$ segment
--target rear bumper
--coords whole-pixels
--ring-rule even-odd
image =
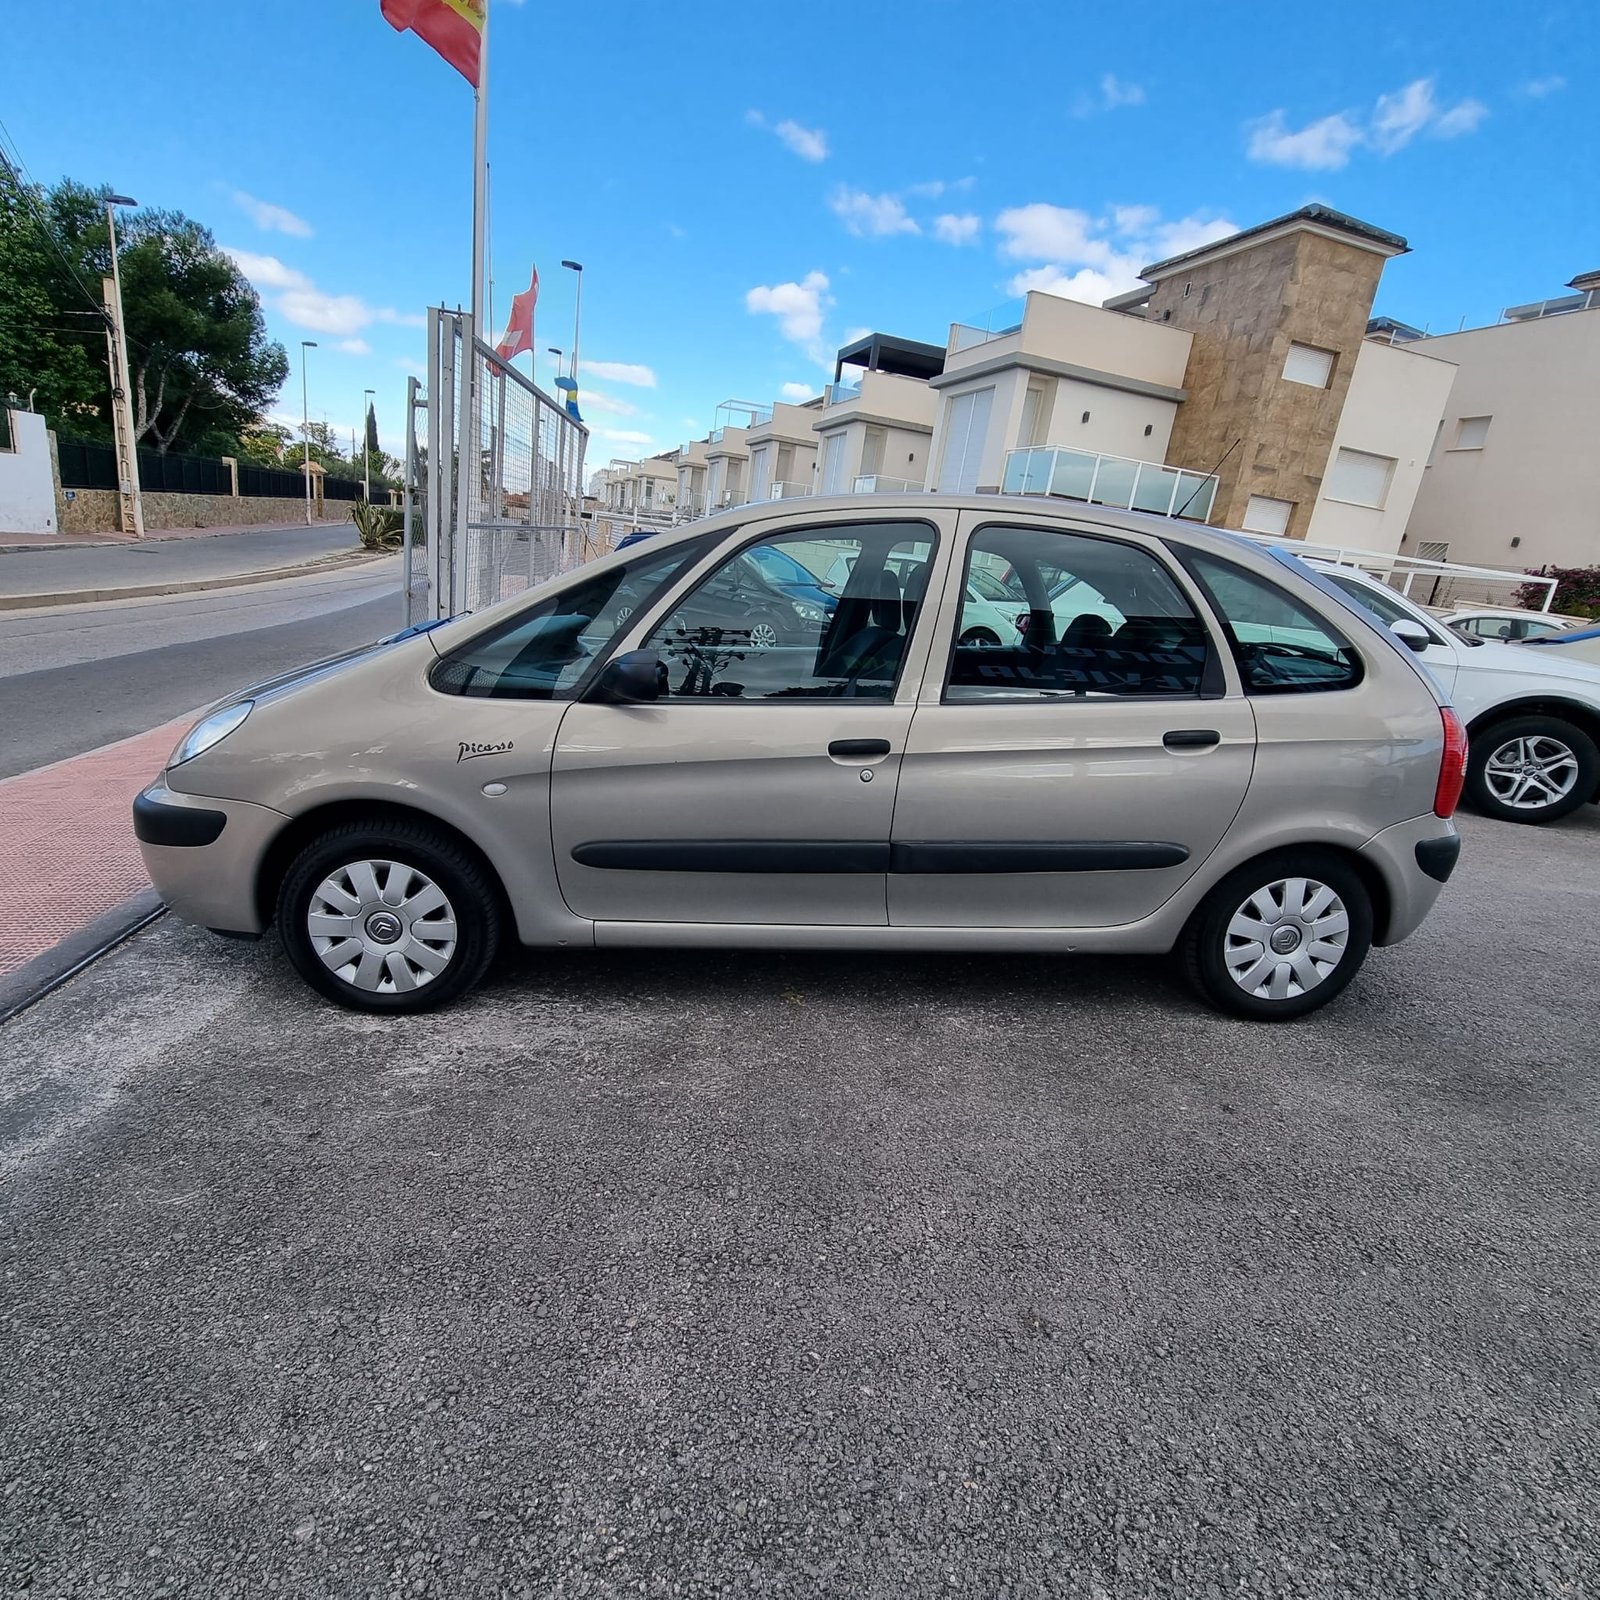
[[[159,779],[136,798],[133,809],[135,833],[150,880],[172,912],[181,919],[214,929],[245,934],[259,934],[265,926],[256,905],[256,886],[263,855],[288,818],[275,810],[246,802],[188,795],[168,789]]]
[[[1398,943],[1415,931],[1431,911],[1459,857],[1460,840],[1453,823],[1430,814],[1385,828],[1362,847],[1359,856],[1379,873],[1388,891],[1389,915],[1375,943],[1385,945]]]

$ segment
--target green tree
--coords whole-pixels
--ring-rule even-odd
[[[384,458],[380,447],[374,405],[369,401],[366,415],[365,432],[365,447],[375,466]]]
[[[288,375],[283,347],[267,338],[258,296],[207,229],[178,212],[140,209],[119,219],[118,239],[136,437],[159,451],[231,440],[257,421]],[[41,409],[59,425],[104,436],[111,431],[99,282],[110,270],[110,247],[104,212],[105,193],[67,180],[50,190],[24,185],[8,172],[0,176],[0,385],[40,389]]]

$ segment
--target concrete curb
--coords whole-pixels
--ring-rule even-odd
[[[322,572],[347,565],[375,561],[398,555],[398,551],[373,552],[358,550],[345,554],[337,554],[292,566],[191,581],[137,585],[108,589],[89,589],[18,595],[0,595],[0,612],[184,594],[248,585]]]
[[[165,913],[165,907],[155,889],[146,889],[68,936],[51,949],[0,978],[0,1025],[4,1024]]]

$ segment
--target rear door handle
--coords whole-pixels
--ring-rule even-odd
[[[1167,732],[1163,738],[1163,744],[1169,749],[1208,747],[1220,743],[1220,735],[1217,730],[1207,729],[1180,729]]]
[[[856,738],[835,740],[828,745],[828,753],[831,757],[843,759],[880,757],[888,755],[891,749],[890,741],[886,739]]]

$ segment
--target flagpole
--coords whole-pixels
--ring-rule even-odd
[[[487,220],[487,101],[489,50],[489,5],[485,3],[479,57],[479,81],[475,91],[473,224],[472,259],[472,313],[475,338],[487,339],[483,319],[483,294],[485,278],[485,247]]]
[[[474,489],[482,490],[482,368],[477,352],[477,341],[483,337],[483,302],[487,200],[488,0],[484,0],[479,49],[478,81],[475,87],[471,311],[467,335],[463,343],[460,377],[462,402],[459,417],[457,500],[452,565],[451,614],[468,609],[466,597],[466,564],[474,545],[469,529]]]

